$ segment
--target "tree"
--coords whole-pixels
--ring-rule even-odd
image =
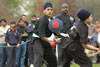
[[[94,18],[93,22],[94,24],[94,21],[98,20],[99,18],[100,20],[100,12],[99,14],[100,9],[99,8],[100,4],[100,0],[77,0],[77,1],[79,8],[85,8],[90,10]]]
[[[44,3],[48,1],[52,3],[54,8],[54,15],[53,13],[54,16],[60,12],[60,8],[62,3],[69,3],[67,4],[71,7],[70,14],[71,12],[74,16],[76,11],[76,7],[77,7],[75,3],[77,3],[75,1],[77,0],[6,0],[8,7],[9,8],[11,8],[9,10],[13,11],[13,15],[15,16],[19,16],[23,14],[27,14],[30,19],[32,15],[35,14],[38,16],[41,16],[43,11],[43,8],[42,8],[44,4]]]

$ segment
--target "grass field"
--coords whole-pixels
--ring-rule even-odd
[[[81,67],[79,65],[75,64],[71,64],[71,67]],[[93,64],[93,67],[100,67],[100,64]]]
[[[81,67],[77,64],[71,64],[71,67]],[[100,67],[100,64],[93,64],[93,67]],[[43,66],[41,67],[45,67],[47,66]]]

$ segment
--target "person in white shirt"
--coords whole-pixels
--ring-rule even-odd
[[[98,22],[97,20],[95,24],[96,24],[97,33],[98,31],[97,37],[97,41],[98,45],[97,45],[100,50],[100,20],[98,20]],[[97,63],[100,63],[100,55],[97,55]]]
[[[1,67],[5,67],[6,60],[5,62],[6,59],[7,61],[7,48],[6,47],[7,45],[5,41],[5,35],[8,29],[9,28],[10,28],[9,24],[8,26],[7,23],[6,19],[1,19],[0,22],[1,23],[0,30],[0,65]]]

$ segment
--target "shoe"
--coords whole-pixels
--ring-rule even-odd
[[[30,67],[34,67],[33,63],[32,65],[31,63]]]

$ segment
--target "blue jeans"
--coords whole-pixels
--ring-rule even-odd
[[[7,45],[5,44],[0,44],[0,67],[5,67],[5,65],[7,61]]]
[[[91,41],[88,41],[88,45],[89,43],[90,45],[96,42],[97,40],[98,35],[94,34],[96,35],[91,35]]]
[[[26,51],[26,42],[23,42],[21,43],[19,48],[17,48],[17,50],[16,54],[17,52],[16,57],[16,65],[18,65],[18,67],[24,67],[24,63]]]

